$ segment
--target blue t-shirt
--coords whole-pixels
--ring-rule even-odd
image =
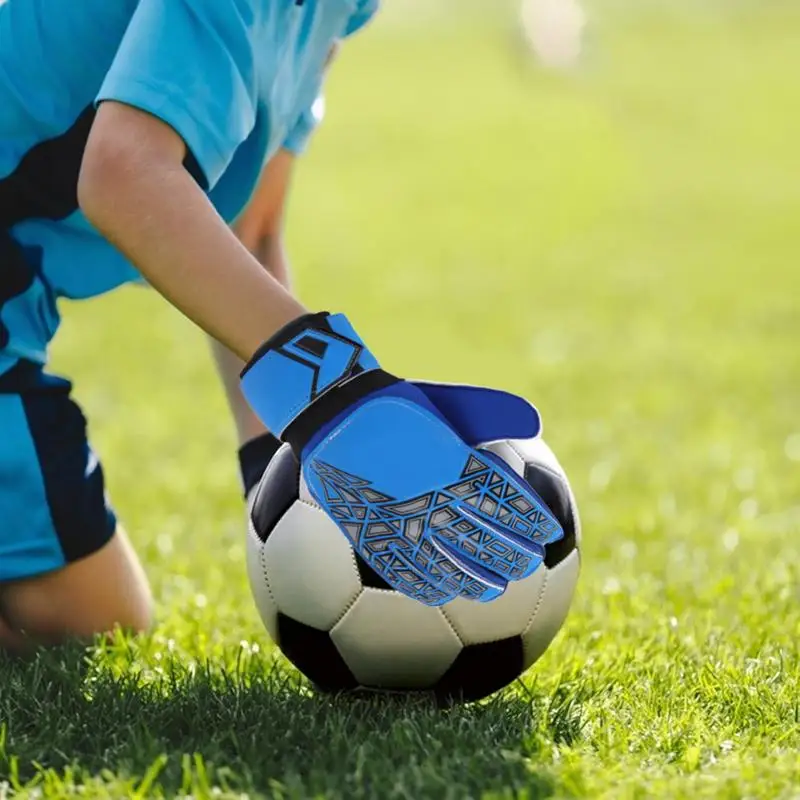
[[[95,231],[77,208],[76,187],[81,158],[97,101],[114,100],[140,108],[169,123],[187,143],[193,172],[224,219],[232,223],[248,202],[265,162],[281,147],[300,153],[322,115],[321,86],[324,66],[333,44],[362,27],[376,11],[379,0],[10,0],[0,1],[0,374],[19,357],[42,362],[58,323],[57,297],[90,298],[139,277],[133,266]],[[23,249],[29,275],[1,239],[9,234]]]

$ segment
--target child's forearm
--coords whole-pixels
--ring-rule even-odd
[[[79,185],[79,201],[88,219],[134,263],[151,285],[204,330],[243,359],[249,359],[262,343],[288,322],[306,311],[279,282],[269,275],[221,219],[205,195],[182,165],[185,152],[180,138],[164,123],[127,107],[108,103],[102,105],[87,149]],[[115,131],[104,139],[104,130]]]
[[[212,338],[211,343],[212,350],[225,391],[238,434],[239,444],[243,445],[266,432],[266,428],[253,411],[242,395],[239,377],[245,363],[226,347]],[[238,225],[235,229],[239,239],[267,271],[286,289],[290,289],[290,274],[280,229],[276,226],[270,226],[274,232],[267,234],[260,233],[258,225]],[[260,219],[253,220],[252,214],[246,213],[243,219],[245,223],[254,221],[263,224],[266,220]],[[255,209],[262,213],[264,209]]]

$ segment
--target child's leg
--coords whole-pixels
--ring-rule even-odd
[[[99,551],[56,571],[37,577],[7,583],[0,587],[0,608],[7,626],[14,636],[23,632],[28,640],[44,643],[57,642],[66,638],[85,638],[112,630],[117,627],[138,632],[149,627],[151,619],[151,595],[143,569],[123,530],[119,528],[113,538]]]
[[[116,517],[107,503],[102,468],[87,441],[85,418],[70,398],[70,383],[43,375],[38,367],[22,363],[0,378],[0,616],[5,624],[0,635],[14,646],[19,633],[33,640],[46,642],[107,631],[117,625],[138,630],[148,626],[150,618],[150,594],[143,571],[124,533],[117,528]]]

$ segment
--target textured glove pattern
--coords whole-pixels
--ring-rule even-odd
[[[354,547],[378,574],[398,590],[433,606],[446,602],[455,595],[484,600],[501,593],[504,580],[522,579],[540,564],[544,554],[543,546],[558,537],[558,526],[498,471],[480,457],[471,455],[459,480],[455,483],[401,502],[377,491],[367,481],[317,461],[312,467],[322,482],[326,510],[346,534]],[[491,524],[495,521],[521,537],[528,536],[534,545],[530,554],[515,548],[504,530]],[[473,575],[469,560],[496,576],[485,574],[482,581]],[[454,566],[454,562],[466,568],[460,573]]]

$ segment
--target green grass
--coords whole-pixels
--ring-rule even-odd
[[[244,526],[235,468],[233,432],[202,336],[153,294],[135,289],[69,309],[55,348],[55,367],[73,376],[106,468],[114,501],[148,567],[158,602],[158,624],[152,635],[90,651],[45,654],[32,663],[0,662],[0,781],[0,796],[153,796],[314,798],[788,798],[800,798],[800,295],[798,41],[800,18],[795,4],[774,2],[675,3],[670,12],[609,1],[598,12],[589,60],[574,76],[543,75],[525,66],[507,19],[469,12],[446,27],[437,17],[398,25],[398,10],[348,48],[331,81],[328,122],[299,173],[289,234],[299,290],[309,306],[346,310],[388,366],[402,374],[503,385],[535,399],[545,416],[547,437],[575,482],[585,528],[584,570],[574,608],[562,634],[523,682],[487,703],[443,713],[421,704],[332,701],[314,696],[272,649],[250,600],[243,563]]]

